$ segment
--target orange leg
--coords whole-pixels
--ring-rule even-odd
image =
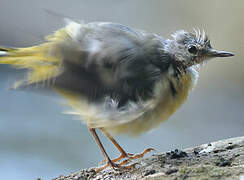
[[[126,153],[125,151],[117,142],[107,131],[102,128],[100,128],[101,130],[109,139],[115,146],[121,154],[119,157],[112,160],[110,161],[115,162],[119,161],[124,158],[132,159],[136,159],[144,157],[145,154],[149,152],[154,150],[153,148],[149,148],[145,150],[141,154],[137,154],[135,155],[130,153]],[[125,160],[120,163],[122,164],[126,164],[130,161],[127,160]]]
[[[106,165],[98,169],[97,168],[97,172],[101,171],[107,167],[110,166],[114,168],[115,168],[118,166],[112,162],[105,150],[96,132],[94,128],[88,128],[91,133],[93,136],[101,151],[105,159]]]
[[[105,159],[106,164],[100,168],[97,169],[96,172],[99,172],[110,166],[111,167],[114,169],[118,168],[129,169],[133,168],[136,165],[134,164],[133,164],[129,166],[120,166],[127,163],[123,162],[119,163],[121,164],[116,164],[110,159],[103,146],[94,128],[88,128],[91,133],[93,136],[101,151]]]

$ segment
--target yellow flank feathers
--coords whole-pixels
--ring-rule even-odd
[[[151,110],[146,112],[143,116],[133,120],[133,121],[127,123],[112,127],[104,127],[105,130],[113,134],[119,134],[126,133],[131,136],[134,136],[139,135],[146,131],[156,128],[158,125],[166,120],[184,103],[187,98],[189,90],[192,88],[192,75],[188,72],[179,77],[179,81],[178,83],[172,78],[170,78],[174,84],[176,88],[178,93],[175,97],[172,96],[170,91],[171,91],[168,83],[167,80],[163,79],[155,86],[159,86],[158,87],[154,89],[159,92],[155,92],[156,98],[155,98],[153,103],[156,107],[152,109]]]
[[[156,86],[154,94],[154,98],[149,101],[151,102],[143,102],[151,104],[151,108],[149,108],[144,111],[136,118],[132,118],[135,116],[127,116],[125,121],[125,116],[123,116],[119,119],[114,120],[109,117],[105,118],[102,116],[98,116],[103,113],[102,106],[104,105],[94,105],[90,103],[83,97],[76,93],[61,89],[55,88],[56,92],[65,97],[68,101],[68,105],[72,107],[75,111],[71,114],[79,115],[82,120],[91,128],[104,128],[108,132],[114,134],[121,134],[125,133],[130,136],[135,136],[139,135],[148,130],[156,128],[158,125],[166,120],[184,103],[187,98],[189,90],[193,87],[193,74],[190,72],[182,73],[178,80],[177,80],[170,76],[166,76],[159,81]],[[168,79],[169,81],[170,79],[176,89],[177,93],[175,96],[172,96],[170,87]]]
[[[29,84],[37,83],[45,81],[57,76],[62,72],[62,52],[61,54],[62,43],[66,41],[69,36],[64,29],[62,29],[47,37],[46,38],[48,42],[35,46],[23,48],[0,48],[0,52],[6,52],[6,55],[0,57],[0,64],[8,64],[16,68],[22,68],[30,70],[27,77],[24,81],[17,82],[18,86],[22,85],[22,82]]]

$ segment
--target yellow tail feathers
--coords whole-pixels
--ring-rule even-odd
[[[31,47],[23,48],[10,49],[6,48],[0,48],[0,64],[8,64],[15,67],[16,68],[23,68],[28,69],[30,70],[27,77],[28,78],[23,81],[24,82],[28,84],[37,83],[48,80],[49,79],[58,75],[60,71],[59,69],[60,59],[54,56],[50,56],[47,52],[49,48],[49,43],[46,43],[39,46],[35,46]],[[22,84],[21,83],[17,82],[18,86]]]
[[[47,37],[48,42],[35,46],[23,48],[4,48],[0,47],[0,64],[8,64],[16,68],[21,68],[28,69],[29,71],[28,75],[24,81],[18,82],[14,85],[17,86],[22,85],[23,82],[28,84],[39,83],[50,79],[60,74],[62,70],[61,66],[62,62],[62,55],[60,51],[61,45],[62,47],[62,42],[65,42],[68,36],[64,29],[62,29]]]

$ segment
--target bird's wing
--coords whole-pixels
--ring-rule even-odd
[[[108,23],[96,23],[80,24],[71,21],[67,26],[59,30],[52,35],[47,37],[48,42],[33,47],[10,49],[4,49],[0,59],[0,63],[10,64],[18,68],[25,68],[29,69],[29,73],[26,79],[18,83],[16,87],[21,88],[31,87],[40,88],[53,88],[66,97],[84,119],[93,127],[102,127],[127,122],[132,120],[144,113],[147,109],[152,107],[151,102],[154,85],[159,79],[163,71],[169,67],[168,58],[162,58],[160,53],[162,44],[162,40],[158,36],[129,28],[120,24]],[[157,61],[160,57],[163,61]]]
[[[156,58],[158,51],[156,47],[148,46],[152,49],[147,48],[144,42],[146,38],[141,32],[134,31],[122,25],[109,23],[93,23],[81,28],[86,30],[81,34],[77,35],[80,31],[76,33],[76,42],[77,40],[76,48],[74,48],[73,52],[69,52],[63,55],[63,65],[64,73],[55,81],[62,81],[62,78],[70,80],[66,80],[71,83],[73,77],[76,78],[74,84],[70,84],[66,87],[70,90],[77,90],[78,92],[82,92],[81,88],[89,88],[91,94],[94,89],[95,92],[88,97],[92,100],[100,97],[99,92],[117,95],[120,100],[125,99],[120,96],[131,96],[129,98],[135,98],[135,90],[139,91],[141,97],[147,94],[147,88],[150,88],[152,84],[160,76],[160,70],[152,62],[154,58]],[[87,83],[75,83],[80,81],[84,81]],[[89,87],[89,84],[93,84],[93,88]],[[149,42],[154,40],[148,38]],[[62,83],[62,86],[64,87],[66,83]],[[154,42],[154,46],[159,45]]]
[[[147,34],[143,32],[131,29],[123,25],[110,23],[91,23],[82,26],[78,24],[73,27],[71,35],[76,42],[76,51],[71,54],[65,53],[63,63],[63,73],[55,78],[55,86],[56,90],[68,99],[72,105],[77,110],[77,114],[81,115],[91,127],[99,127],[112,126],[130,121],[141,116],[149,108],[153,108],[152,101],[155,82],[159,81],[163,68],[167,69],[169,64],[167,60],[163,61],[160,68],[155,64],[162,54],[159,53],[160,43],[158,37],[152,34]]]

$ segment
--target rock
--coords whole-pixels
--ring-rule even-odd
[[[52,180],[117,180],[130,179],[157,180],[161,179],[168,180],[189,179],[193,180],[204,179],[212,180],[210,179],[236,180],[243,179],[244,175],[244,137],[237,137],[201,145],[196,147],[190,148],[183,150],[176,150],[169,152],[152,155],[151,157],[138,159],[131,162],[137,164],[135,168],[129,169],[122,169],[114,170],[109,168],[101,172],[96,172],[94,168],[87,169],[65,176],[61,176]]]

